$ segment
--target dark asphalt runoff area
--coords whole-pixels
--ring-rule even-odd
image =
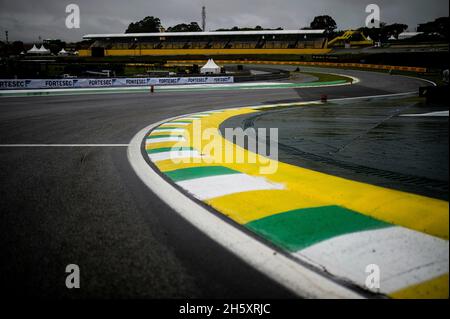
[[[263,298],[278,298],[293,297],[290,293],[222,248],[183,219],[150,191],[135,174],[127,159],[126,146],[66,147],[5,147],[6,144],[127,144],[138,131],[150,124],[171,117],[188,113],[222,108],[319,99],[322,94],[327,94],[329,98],[375,95],[416,91],[424,83],[419,80],[376,73],[334,70],[338,73],[351,73],[361,78],[362,82],[351,86],[303,89],[222,91],[166,93],[110,94],[73,96],[0,98],[0,250],[1,254],[0,283],[3,297],[76,298]],[[65,269],[67,264],[78,264],[81,274],[81,288],[68,290],[65,285]]]

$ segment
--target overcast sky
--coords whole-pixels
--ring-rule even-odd
[[[207,11],[207,29],[212,30],[225,27],[244,26],[282,27],[286,29],[297,29],[308,25],[316,15],[329,14],[335,19],[340,29],[363,26],[366,17],[365,8],[367,4],[376,3],[381,7],[381,21],[389,23],[397,22],[408,24],[410,30],[414,31],[418,23],[427,22],[441,16],[448,16],[449,6],[448,0],[165,0],[159,1],[151,0],[0,0],[0,40],[5,41],[5,30],[9,31],[9,41],[19,40],[37,43],[39,35],[43,38],[58,38],[68,41],[79,41],[84,34],[93,33],[123,33],[130,22],[133,22],[152,15],[160,18],[165,28],[179,23],[195,21],[201,25],[201,7],[205,4]],[[65,8],[70,2],[80,6],[81,24],[79,29],[66,29],[65,24],[66,15]]]

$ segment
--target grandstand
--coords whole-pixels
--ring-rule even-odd
[[[328,53],[326,37],[323,30],[268,30],[264,31],[202,32],[180,32],[109,34],[86,34],[83,39],[93,41],[89,48],[79,51],[80,56],[94,56],[98,57],[107,56],[164,56],[187,55],[209,55],[270,54],[321,54]]]

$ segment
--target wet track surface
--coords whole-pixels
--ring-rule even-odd
[[[248,266],[220,247],[180,217],[146,188],[134,173],[127,159],[126,146],[100,147],[0,147],[0,212],[0,250],[3,258],[0,266],[2,294],[10,297],[33,296],[44,298],[100,298],[105,297],[128,298],[165,297],[290,297],[290,293]],[[364,79],[360,85],[327,88],[177,93],[135,94],[112,94],[50,97],[0,98],[0,144],[127,144],[137,131],[150,124],[174,116],[213,109],[291,101],[317,100],[323,94],[336,98],[416,91],[423,82],[417,80],[385,75],[348,71]],[[65,266],[71,263],[79,264],[81,272],[81,290],[68,290],[65,286]]]
[[[246,129],[250,127],[255,129],[277,127],[279,131],[279,160],[288,163],[351,179],[437,198],[448,200],[448,116],[404,116],[410,114],[418,114],[448,110],[448,107],[427,105],[420,98],[403,98],[377,101],[352,101],[332,102],[326,105],[301,107],[280,110],[261,112],[255,115],[239,116],[223,123],[222,130],[227,127],[239,127]]]

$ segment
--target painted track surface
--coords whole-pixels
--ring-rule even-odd
[[[1,278],[3,293],[12,296],[27,295],[45,298],[76,297],[289,297],[290,293],[230,254],[182,219],[146,188],[134,173],[127,160],[126,147],[103,147],[41,148],[30,147],[1,148],[1,234],[0,249],[2,253]],[[19,98],[0,98],[0,144],[127,144],[137,131],[151,123],[182,114],[221,108],[289,101],[315,100],[325,93],[331,98],[373,95],[416,91],[421,81],[400,77],[351,71],[363,80],[361,84],[350,87],[248,91],[241,93],[234,91],[149,94]],[[65,266],[70,263],[81,265],[83,290],[69,291],[64,286]]]

